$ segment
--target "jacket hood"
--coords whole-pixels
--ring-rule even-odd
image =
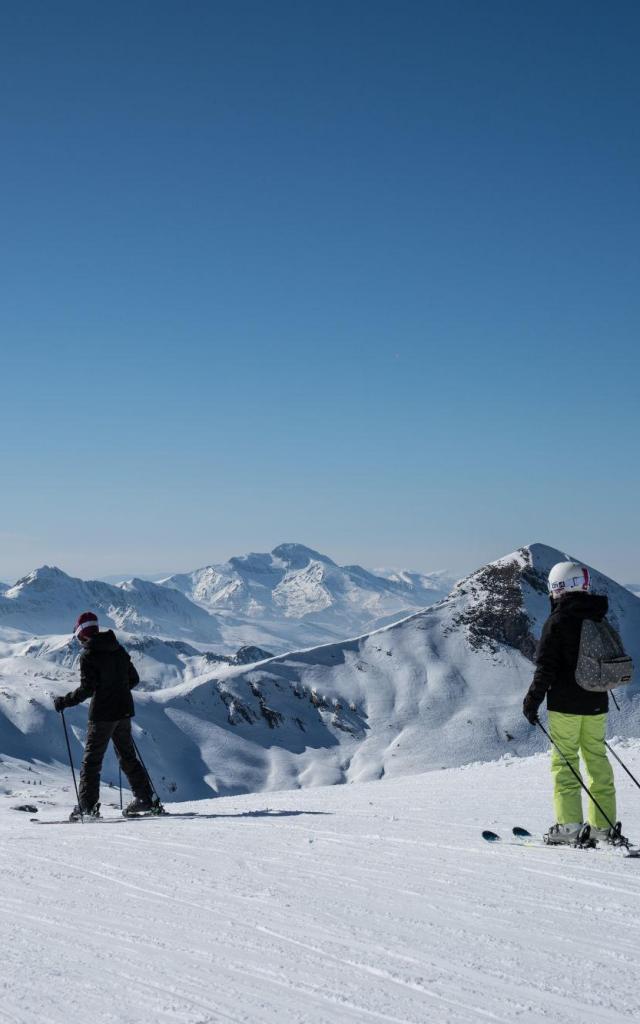
[[[86,650],[93,652],[113,651],[118,649],[120,646],[112,630],[108,630],[100,633],[88,639],[84,646]]]
[[[588,619],[599,622],[603,620],[608,610],[608,596],[580,592],[574,592],[567,594],[558,600],[553,602],[553,611],[572,615],[582,619]]]

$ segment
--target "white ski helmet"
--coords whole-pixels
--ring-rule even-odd
[[[550,571],[548,579],[548,589],[552,597],[557,598],[568,592],[580,591],[589,592],[591,584],[589,571],[587,567],[575,562],[562,562],[556,564]]]

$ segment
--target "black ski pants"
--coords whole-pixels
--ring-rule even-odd
[[[88,811],[95,805],[99,798],[100,775],[104,756],[110,740],[112,740],[121,769],[127,778],[134,796],[145,799],[152,799],[151,790],[147,776],[136,754],[132,738],[130,717],[114,721],[89,721],[87,737],[80,774],[79,793],[81,809]]]

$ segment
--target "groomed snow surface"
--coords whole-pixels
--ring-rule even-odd
[[[552,820],[548,754],[371,783],[224,798],[171,807],[198,817],[125,821],[114,807],[105,807],[111,823],[40,826],[10,807],[22,802],[36,803],[42,818],[61,818],[73,801],[65,771],[6,759],[0,765],[0,943],[0,1020],[18,1024],[102,1024],[247,1022],[257,1024],[323,1024],[367,1022],[462,1024],[469,1022],[614,1022],[640,1019],[640,860],[626,860],[618,853],[486,844],[479,833],[488,826],[508,837],[513,823],[540,833]],[[620,810],[627,835],[640,840],[640,793],[616,765]],[[640,740],[621,740],[614,748],[640,776]],[[103,790],[104,803],[114,800],[114,790]]]

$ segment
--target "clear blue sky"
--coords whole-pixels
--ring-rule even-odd
[[[37,2],[0,6],[1,283],[2,384],[0,578],[10,580],[44,561],[80,575],[186,569],[290,539],[305,542],[343,561],[465,571],[533,539],[567,548],[623,580],[640,579],[638,449],[640,158],[640,6],[636,3],[388,0]]]

